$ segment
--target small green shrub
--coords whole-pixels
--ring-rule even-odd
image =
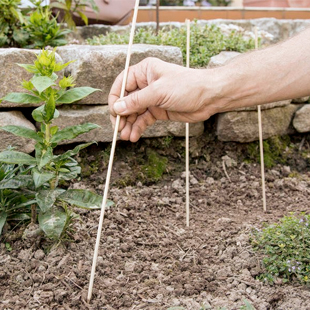
[[[242,33],[235,31],[231,31],[228,35],[223,33],[216,25],[210,25],[200,26],[196,23],[191,23],[191,42],[190,65],[192,67],[206,67],[209,62],[211,57],[216,55],[223,51],[233,51],[244,52],[254,48],[254,43],[253,39],[247,40],[243,39]],[[186,27],[182,27],[179,29],[164,29],[160,30],[157,37],[153,29],[148,29],[140,28],[135,32],[134,43],[140,43],[162,45],[177,46],[182,50],[184,63],[186,59]],[[129,40],[129,33],[121,34],[111,32],[104,35],[97,36],[87,40],[87,44],[96,45],[119,44],[128,44]]]
[[[267,226],[261,230],[253,231],[252,239],[251,241],[254,248],[255,249],[264,255],[263,261],[263,265],[265,269],[264,273],[259,276],[260,279],[273,283],[278,278],[282,278],[284,282],[295,280],[297,280],[301,283],[305,284],[310,282],[310,216],[303,213],[297,216],[294,213],[281,219],[280,223],[277,223]]]
[[[59,182],[75,179],[80,173],[81,169],[74,157],[81,150],[95,142],[86,143],[76,146],[73,150],[69,150],[59,155],[54,155],[54,148],[62,141],[72,139],[100,126],[90,123],[66,127],[60,130],[57,126],[52,126],[52,121],[60,115],[56,107],[60,104],[71,104],[98,90],[90,87],[80,87],[74,88],[74,80],[70,75],[59,80],[56,73],[68,66],[70,62],[64,64],[56,62],[55,49],[52,51],[42,50],[34,64],[19,64],[34,76],[28,81],[23,81],[22,84],[27,93],[9,93],[2,100],[22,104],[31,103],[42,104],[32,112],[33,119],[41,126],[38,132],[24,127],[12,125],[1,127],[1,129],[21,137],[32,139],[36,141],[34,157],[25,153],[12,150],[7,150],[0,153],[0,163],[9,166],[0,170],[0,189],[6,190],[1,192],[3,197],[3,201],[9,200],[18,190],[20,196],[27,200],[20,201],[28,206],[31,200],[31,217],[32,221],[38,220],[40,227],[48,238],[59,240],[75,217],[73,212],[68,205],[89,209],[97,209],[101,207],[102,197],[87,190],[71,189],[67,190],[59,187]],[[16,207],[12,209],[5,206],[0,209],[0,225],[1,229],[10,217],[20,213],[20,209]],[[30,194],[28,198],[24,193]],[[107,204],[112,205],[111,200]],[[27,168],[20,168],[21,165]]]
[[[22,47],[26,45],[29,38],[27,31],[22,27],[25,22],[25,18],[22,12],[18,6],[22,0],[0,0],[0,47]]]
[[[28,41],[29,43],[25,46],[28,48],[43,48],[47,46],[52,46],[52,47],[65,45],[68,42],[65,38],[66,34],[71,31],[68,29],[61,29],[57,22],[56,17],[53,17],[52,12],[49,6],[42,7],[40,4],[41,1],[33,3],[36,5],[36,9],[27,18],[27,22],[24,28],[28,33],[29,36]]]

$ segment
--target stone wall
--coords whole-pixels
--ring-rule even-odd
[[[57,48],[58,61],[67,62],[71,60],[77,60],[66,68],[64,74],[70,74],[75,78],[77,86],[90,86],[101,90],[73,105],[66,105],[58,107],[61,116],[53,123],[61,128],[86,122],[94,122],[102,127],[78,137],[72,142],[83,142],[94,140],[101,142],[108,142],[112,140],[113,133],[109,118],[109,110],[107,104],[108,93],[113,82],[117,75],[123,70],[128,46],[103,46],[69,45]],[[307,97],[293,100],[271,103],[262,107],[263,134],[264,138],[276,135],[289,134],[295,132],[310,132],[310,110]],[[217,115],[216,132],[220,140],[225,141],[250,142],[258,139],[257,108],[248,108]],[[0,49],[0,65],[2,69],[0,73],[0,98],[9,92],[23,91],[19,83],[24,79],[29,79],[30,75],[16,63],[34,63],[35,54],[39,51],[13,48],[11,49]],[[254,25],[261,25],[260,28],[265,27],[264,31],[273,32],[274,41],[286,38],[305,28],[310,21],[282,21],[270,19],[263,20],[241,21],[199,21],[204,22],[229,24],[234,23],[251,30]],[[133,45],[131,64],[136,63],[149,56],[156,57],[168,62],[182,64],[182,55],[180,50],[174,47],[147,45]],[[19,125],[34,129],[36,125],[31,118],[31,112],[35,106],[23,106],[3,101],[0,107],[0,126],[12,124]],[[173,122],[158,122],[145,132],[144,137],[185,136],[185,124]],[[34,150],[34,142],[14,136],[4,131],[0,131],[1,142],[0,151],[10,145],[29,153]],[[79,28],[76,37],[82,40],[94,34],[104,33],[108,31],[125,31],[126,27],[114,26],[95,25]],[[211,67],[224,65],[226,61],[239,54],[234,52],[224,52],[217,56],[213,57],[209,65]],[[196,136],[203,134],[204,123],[190,124],[190,136]],[[173,23],[172,27],[179,27],[180,23]],[[145,28],[145,23],[138,25]],[[151,22],[149,25],[154,26]]]

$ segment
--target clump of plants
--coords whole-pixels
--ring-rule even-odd
[[[209,62],[211,57],[217,55],[222,51],[233,51],[244,52],[254,48],[254,39],[244,39],[242,33],[232,30],[229,34],[225,34],[215,25],[209,25],[201,26],[196,23],[191,23],[191,42],[190,65],[192,67],[206,67]],[[182,50],[184,63],[186,59],[186,27],[182,27],[179,29],[170,29],[165,28],[159,31],[157,36],[153,29],[138,28],[134,37],[134,43],[138,43],[162,45],[166,45],[179,47]],[[111,32],[105,35],[95,36],[87,41],[88,44],[95,45],[122,44],[128,44],[129,40],[129,33],[122,34]]]
[[[253,230],[252,241],[253,248],[264,255],[263,261],[264,271],[259,277],[260,279],[271,283],[275,282],[278,278],[282,278],[283,282],[294,281],[296,280],[303,284],[310,284],[310,216],[303,213],[296,215],[293,213],[288,216],[283,217],[280,222],[265,227],[261,230]]]
[[[54,155],[54,149],[61,141],[73,139],[82,134],[99,127],[98,125],[90,123],[72,126],[61,129],[53,125],[53,120],[60,116],[56,105],[65,104],[71,104],[98,90],[90,87],[74,87],[74,78],[70,76],[59,78],[56,73],[68,66],[71,62],[63,64],[56,62],[55,49],[53,51],[43,50],[38,54],[34,64],[18,64],[33,75],[30,80],[24,80],[21,84],[28,93],[10,93],[0,100],[23,104],[42,104],[32,111],[32,116],[40,128],[39,132],[24,127],[12,125],[1,127],[1,129],[18,136],[36,140],[34,156],[11,149],[0,152],[0,196],[1,200],[0,211],[0,233],[7,220],[22,219],[27,220],[32,219],[33,224],[37,222],[47,237],[59,240],[74,217],[74,213],[70,205],[88,209],[98,209],[101,205],[102,197],[87,190],[71,189],[65,189],[58,186],[61,182],[75,179],[80,173],[81,169],[74,157],[81,150],[95,142],[82,144],[59,155]]]
[[[62,29],[57,23],[57,17],[54,17],[50,6],[41,6],[42,0],[31,0],[34,6],[34,7],[21,10],[19,7],[21,0],[0,0],[0,9],[1,13],[0,20],[0,47],[15,47],[38,48],[42,48],[48,46],[59,46],[64,45],[68,42],[65,37],[70,30],[68,29]]]

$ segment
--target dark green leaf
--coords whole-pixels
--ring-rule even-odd
[[[66,190],[60,189],[57,189],[53,190],[42,190],[36,193],[36,200],[42,212],[45,212],[51,208],[52,208],[58,196],[64,192]]]
[[[96,91],[100,91],[100,89],[97,89],[89,87],[76,87],[78,88],[74,88],[67,91],[60,97],[56,100],[56,104],[61,104],[59,103],[66,104],[72,103],[79,100],[80,100],[85,97]]]
[[[14,214],[14,215],[9,217],[9,220],[20,221],[30,220],[31,218],[29,214],[25,213],[17,213],[19,214]]]
[[[0,153],[0,162],[8,163],[9,164],[14,164],[31,165],[35,165],[36,163],[36,159],[33,157],[25,153],[16,151],[4,151]]]
[[[51,141],[53,143],[59,143],[60,141],[73,139],[81,134],[85,133],[97,128],[100,128],[100,126],[96,124],[90,123],[85,123],[85,124],[70,126],[58,131],[52,138]]]
[[[33,180],[32,176],[28,175],[17,175],[13,177],[15,178],[10,179],[6,179],[1,181],[0,184],[0,189],[14,189],[25,188],[29,188],[33,187]]]
[[[2,100],[5,100],[9,102],[25,104],[37,104],[42,102],[42,99],[36,96],[30,94],[24,93],[9,93],[9,94],[5,96]]]
[[[1,212],[0,213],[0,235],[1,235],[4,224],[5,225],[7,217],[7,213],[3,211]]]
[[[43,142],[43,141],[42,137],[39,136],[36,131],[25,127],[12,125],[10,125],[6,126],[0,127],[1,129],[11,133],[17,136],[33,139],[39,142]]]
[[[63,232],[66,225],[67,220],[67,216],[66,212],[61,209],[57,208],[52,208],[45,212],[46,213],[40,212],[38,218],[40,228],[43,230],[47,237],[51,238],[52,239],[59,239]]]
[[[51,119],[52,120],[55,113],[55,101],[53,96],[50,96],[50,97],[46,103],[45,105],[44,114],[44,120],[46,123],[50,123]]]
[[[77,189],[70,189],[65,192],[66,193],[61,194],[58,198],[60,200],[79,207],[87,209],[99,209],[101,208],[102,200],[102,196],[100,196],[87,190]],[[111,206],[115,204],[110,200],[109,199],[106,203],[106,207],[110,207]]]
[[[54,178],[55,178],[55,174],[51,172],[42,172],[42,173],[36,169],[33,169],[32,172],[33,180],[36,188],[38,188],[47,182]]]
[[[47,147],[47,149],[43,152],[40,153],[40,157],[37,157],[37,159],[38,169],[40,170],[46,165],[53,159],[53,149],[51,147]]]
[[[85,148],[94,143],[97,143],[93,141],[88,143],[82,144],[81,144],[77,146],[72,150],[66,151],[66,152],[62,154],[57,156],[58,157],[54,157],[54,161],[57,162],[62,161],[72,156],[74,156],[78,154],[80,150]]]

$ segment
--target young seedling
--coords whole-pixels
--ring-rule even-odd
[[[120,117],[121,116],[117,115],[114,132],[111,149],[108,168],[106,179],[105,187],[101,209],[101,211],[98,228],[96,242],[93,256],[93,260],[90,278],[89,288],[88,292],[87,301],[90,302],[92,295],[93,286],[96,268],[99,247],[102,229],[105,210],[111,175],[117,139],[120,121]],[[127,80],[129,66],[131,55],[131,50],[133,42],[136,22],[137,18],[139,4],[139,0],[136,0],[135,5],[133,18],[131,28],[130,36],[127,53],[123,79],[120,97],[121,100],[124,97]]]
[[[38,54],[34,64],[18,64],[34,75],[29,81],[23,80],[22,85],[28,93],[10,93],[0,100],[23,104],[42,104],[37,108],[33,110],[32,115],[34,119],[40,127],[39,131],[19,126],[11,125],[1,127],[1,129],[20,137],[36,140],[34,156],[11,149],[6,150],[0,153],[1,174],[0,183],[0,192],[7,199],[19,191],[24,194],[19,202],[20,208],[14,208],[16,213],[28,214],[29,202],[31,202],[31,220],[35,223],[38,217],[39,225],[47,237],[58,240],[62,236],[75,214],[67,206],[72,205],[88,209],[99,209],[102,197],[86,190],[72,189],[65,190],[59,186],[60,182],[75,179],[79,174],[81,169],[74,157],[80,150],[95,142],[86,143],[76,146],[73,150],[69,150],[59,155],[54,155],[53,149],[62,141],[72,139],[100,126],[90,123],[66,127],[62,129],[52,125],[53,120],[59,116],[59,112],[56,107],[60,104],[71,104],[98,90],[90,87],[80,87],[74,88],[74,79],[70,76],[59,79],[56,73],[68,66],[71,62],[63,64],[56,62],[56,49],[52,51],[43,50]],[[0,208],[0,229],[5,218],[14,217],[13,208]],[[13,165],[12,167],[4,167],[3,163]],[[27,168],[16,169],[21,165]]]
[[[258,117],[259,135],[260,153],[261,171],[262,187],[263,205],[263,209],[265,213],[267,211],[266,206],[266,197],[265,186],[264,159],[263,140],[262,128],[262,124],[261,107],[262,106],[258,105]],[[258,47],[258,38],[257,27],[255,27],[255,48],[257,51]]]
[[[186,226],[189,227],[190,212],[189,205],[189,173],[190,175],[189,168],[189,123],[186,123]],[[190,66],[190,20],[186,19],[187,36],[186,45],[186,67],[189,68]]]

